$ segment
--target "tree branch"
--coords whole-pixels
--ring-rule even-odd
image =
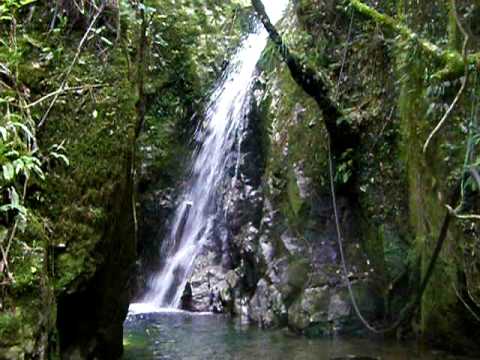
[[[37,105],[41,103],[54,96],[56,96],[60,94],[72,91],[78,91],[86,89],[91,89],[104,87],[104,85],[102,84],[95,84],[91,85],[87,85],[72,87],[68,87],[61,89],[61,88],[44,96],[41,98],[29,104],[23,108],[28,109]]]
[[[266,12],[263,4],[261,0],[252,0],[252,4],[268,33],[270,38],[275,45],[281,56],[288,68],[294,81],[309,95],[315,100],[322,112],[324,121],[332,143],[332,149],[336,155],[341,154],[346,148],[353,147],[358,143],[358,136],[347,123],[339,120],[344,116],[342,112],[329,95],[329,89],[323,80],[314,69],[311,68],[292,53],[286,45],[275,27],[271,22]]]
[[[137,86],[138,98],[136,106],[137,110],[137,122],[135,128],[135,138],[138,138],[144,125],[146,113],[145,79],[146,63],[147,30],[148,25],[145,10],[142,5],[140,9],[141,27],[139,37],[138,57],[137,62]]]

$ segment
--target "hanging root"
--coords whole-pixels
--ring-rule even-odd
[[[348,276],[348,270],[346,264],[346,260],[343,248],[343,239],[339,217],[336,200],[334,177],[334,168],[330,140],[328,141],[329,161],[329,172],[331,196],[334,213],[339,251],[342,268],[344,276],[353,308],[357,316],[367,329],[376,334],[384,334],[393,332],[402,325],[407,323],[414,317],[420,306],[424,293],[427,288],[432,276],[438,259],[448,235],[448,231],[451,221],[455,218],[449,210],[445,216],[437,242],[426,272],[424,276],[419,289],[414,300],[407,303],[401,311],[396,321],[388,327],[384,328],[377,328],[370,324],[363,315],[359,307],[354,294],[351,282]],[[449,200],[453,203],[457,203],[460,196],[460,183],[455,188]]]
[[[480,316],[476,314],[469,304],[467,302],[462,296],[458,290],[454,283],[452,283],[452,286],[457,297],[464,306],[476,321],[480,322]]]
[[[469,65],[467,53],[467,48],[469,41],[469,36],[462,24],[459,18],[456,6],[456,0],[450,0],[453,14],[455,18],[457,25],[462,33],[464,37],[464,41],[462,51],[463,60],[464,64],[464,75],[462,79],[462,83],[460,88],[454,100],[451,104],[446,112],[440,121],[431,133],[427,139],[424,145],[423,150],[424,155],[427,150],[429,145],[433,138],[440,130],[446,122],[450,117],[454,110],[464,93],[468,82],[469,72]]]

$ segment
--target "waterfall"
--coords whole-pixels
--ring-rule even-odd
[[[257,30],[245,38],[235,54],[213,93],[205,112],[205,120],[195,133],[197,147],[192,156],[190,175],[179,201],[170,230],[163,242],[161,251],[165,260],[162,269],[150,279],[148,291],[142,302],[155,307],[178,308],[196,257],[209,240],[208,234],[211,233],[219,197],[221,197],[220,187],[227,174],[228,162],[232,157],[232,153],[238,150],[239,133],[245,120],[249,102],[249,91],[254,80],[256,65],[267,43],[268,35],[262,26],[257,26]],[[285,10],[288,0],[268,0],[263,2],[272,22],[278,21]]]

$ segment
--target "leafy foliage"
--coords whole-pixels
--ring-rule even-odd
[[[15,272],[13,268],[31,247],[19,239],[19,230],[22,234],[28,229],[29,223],[34,217],[28,204],[29,186],[36,183],[43,183],[49,174],[45,165],[55,159],[68,165],[68,159],[65,154],[65,148],[61,145],[53,145],[48,152],[44,153],[38,146],[38,141],[36,134],[35,123],[27,106],[28,91],[24,85],[20,83],[20,73],[19,68],[23,60],[22,56],[24,49],[18,41],[18,29],[16,25],[10,28],[9,38],[1,40],[0,53],[0,68],[3,81],[0,82],[0,109],[2,114],[0,122],[0,228],[2,235],[0,239],[1,256],[0,261],[0,283],[4,276],[8,283],[15,283]],[[17,10],[34,2],[32,1],[9,1],[3,3],[0,7],[1,20],[8,21],[16,24],[15,14]],[[23,272],[17,272],[21,278]]]
[[[18,9],[36,2],[36,0],[4,0],[2,5],[1,3],[0,6],[0,21],[3,20],[11,20],[14,18],[14,14]]]

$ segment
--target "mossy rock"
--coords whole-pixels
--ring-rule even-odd
[[[288,308],[288,319],[289,327],[297,332],[306,333],[322,335],[330,334],[332,330],[328,320],[328,311],[330,300],[330,293],[328,287],[312,288],[306,289],[302,295]]]

